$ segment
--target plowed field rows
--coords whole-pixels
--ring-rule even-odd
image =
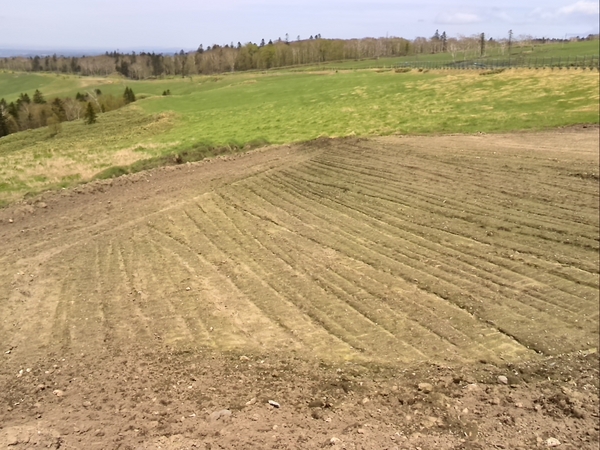
[[[351,359],[397,363],[523,359],[539,353],[554,354],[593,347],[598,335],[598,265],[599,239],[598,129],[533,134],[322,141],[295,147],[275,148],[227,159],[154,172],[93,185],[0,211],[0,236],[4,249],[0,259],[0,344],[34,353],[59,349],[89,353],[104,347],[118,351],[130,344],[181,349],[209,348],[242,352],[289,351],[333,361]]]

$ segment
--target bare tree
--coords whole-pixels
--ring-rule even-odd
[[[64,107],[66,115],[67,120],[70,121],[79,119],[83,110],[83,106],[82,106],[81,102],[71,98],[67,98],[64,102]]]

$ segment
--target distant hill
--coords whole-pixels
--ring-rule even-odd
[[[108,51],[112,51],[116,49],[74,49],[56,48],[46,49],[24,48],[6,48],[0,47],[0,58],[13,57],[33,57],[37,55],[41,57],[50,56],[54,54],[61,56],[70,57],[95,56],[104,54]],[[139,53],[141,52],[169,54],[174,54],[180,52],[180,48],[149,48],[144,49],[140,48],[126,48],[122,49],[117,49],[117,51],[127,53],[135,52]],[[189,51],[190,49],[183,49]]]

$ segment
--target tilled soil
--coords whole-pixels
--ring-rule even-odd
[[[33,198],[0,210],[0,351],[0,447],[23,448],[414,448],[598,448],[598,129],[571,129],[553,132],[490,136],[454,136],[328,141],[274,148],[90,184]]]
[[[481,362],[466,368],[423,364],[400,368],[348,363],[340,366],[275,354],[247,356],[198,351],[185,353],[147,352],[141,349],[137,352],[107,353],[93,355],[51,354],[23,365],[12,359],[3,366],[0,420],[0,446],[15,448],[137,448],[159,449],[220,448],[272,448],[423,449],[519,449],[546,448],[553,442],[560,441],[560,448],[598,448],[598,357],[596,353],[562,355],[533,362],[499,367]]]

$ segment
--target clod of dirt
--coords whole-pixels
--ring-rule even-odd
[[[315,400],[310,402],[309,402],[308,406],[311,408],[321,408],[325,406],[325,404],[323,401],[319,400]]]
[[[311,417],[315,419],[319,420],[323,419],[323,413],[321,409],[313,409],[311,413]]]
[[[418,386],[418,390],[425,393],[428,393],[432,392],[433,388],[433,386],[429,383],[419,383]]]

